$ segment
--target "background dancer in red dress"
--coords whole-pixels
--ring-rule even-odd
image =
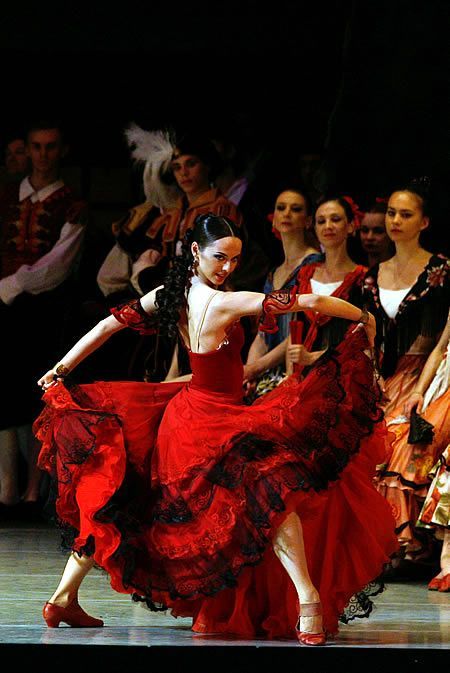
[[[371,483],[375,466],[384,451],[385,430],[374,384],[373,367],[367,351],[374,336],[374,317],[343,300],[311,294],[297,295],[296,289],[270,294],[221,291],[238,262],[242,247],[239,232],[230,219],[207,214],[198,217],[181,256],[176,258],[163,286],[116,310],[89,332],[40,381],[47,405],[33,427],[42,444],[39,464],[58,480],[56,512],[66,531],[72,530],[71,554],[57,590],[43,608],[47,625],[102,626],[78,606],[78,590],[86,573],[95,563],[109,573],[112,589],[146,601],[150,608],[169,607],[174,616],[192,616],[194,631],[231,633],[241,636],[289,637],[309,645],[324,645],[327,633],[336,633],[339,621],[371,612],[370,596],[381,589],[374,581],[397,546],[390,508]],[[306,308],[353,321],[344,340],[336,349],[330,349],[302,381],[293,376],[249,407],[243,403],[242,316],[259,315],[266,330],[274,329],[276,314]],[[97,382],[80,386],[63,385],[61,379],[125,324],[141,331],[156,329],[169,335],[178,328],[191,358],[192,378],[188,383]]]
[[[351,197],[338,195],[333,197],[325,197],[317,207],[313,217],[315,234],[323,252],[323,258],[301,267],[297,275],[298,290],[301,294],[313,293],[321,295],[339,297],[360,308],[363,308],[362,293],[362,282],[367,269],[354,261],[349,253],[349,238],[359,226],[360,210]],[[303,326],[303,336],[302,343],[296,345],[289,336],[287,348],[286,370],[289,375],[295,368],[298,372],[306,370],[328,347],[332,347],[341,342],[347,328],[345,320],[333,319],[329,316],[321,315],[314,311],[303,311],[296,318]]]

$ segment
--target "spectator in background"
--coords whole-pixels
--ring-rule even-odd
[[[429,180],[420,177],[393,191],[389,197],[386,216],[386,230],[395,246],[395,253],[393,257],[372,267],[365,276],[363,289],[365,305],[375,316],[377,324],[376,348],[385,389],[383,406],[387,425],[396,424],[403,413],[405,403],[416,389],[420,375],[429,355],[437,344],[446,323],[449,307],[449,260],[424,248],[421,235],[430,225]],[[418,514],[416,499],[407,487],[412,486],[409,466],[398,459],[399,451],[394,451],[379,468],[377,487],[390,504],[395,515],[398,538],[409,561],[426,566],[431,554],[430,537],[413,526]]]
[[[2,323],[2,340],[1,369],[7,387],[0,410],[0,503],[5,507],[16,505],[20,499],[19,466],[19,427],[31,428],[31,424],[43,403],[35,392],[33,383],[38,372],[51,361],[53,353],[63,347],[65,318],[71,306],[71,282],[81,249],[85,230],[86,206],[60,178],[60,164],[69,150],[59,121],[43,120],[30,125],[26,139],[26,152],[31,164],[30,173],[23,180],[7,184],[0,195],[0,312]],[[38,503],[40,475],[36,467],[35,454],[31,445],[28,457],[29,479],[22,497],[24,503]]]
[[[30,167],[29,157],[26,151],[26,146],[25,137],[18,133],[9,135],[4,152],[4,163],[6,171],[6,181],[21,181],[27,174]]]
[[[436,346],[431,352],[423,368],[414,390],[405,402],[403,412],[389,428],[393,432],[394,438],[391,444],[390,470],[401,475],[398,485],[403,491],[405,505],[400,512],[396,511],[397,526],[401,531],[401,542],[407,557],[410,545],[414,549],[417,528],[428,529],[444,539],[441,551],[441,571],[431,582],[429,586],[430,590],[450,591],[450,502],[448,498],[450,483],[449,479],[450,409],[450,311],[446,326]],[[414,412],[432,425],[432,433],[414,436]],[[441,589],[441,582],[447,575],[446,586]],[[430,477],[434,481],[430,487]]]
[[[131,208],[122,219],[112,224],[112,230],[116,242],[99,269],[97,276],[98,286],[110,305],[144,294],[138,282],[139,271],[145,268],[152,269],[156,286],[161,282],[167,268],[167,259],[160,256],[161,245],[146,235],[152,223],[170,208],[174,207],[183,192],[173,180],[170,165],[174,148],[168,132],[162,131],[146,131],[133,124],[124,132],[131,150],[134,161],[144,163],[144,168],[142,181],[145,201]]]
[[[302,265],[322,261],[322,255],[318,250],[318,242],[314,240],[308,229],[311,223],[311,204],[309,196],[302,187],[289,185],[277,195],[272,221],[274,237],[281,238],[284,258],[281,264],[272,269],[268,275],[264,287],[264,293],[268,294],[277,290],[285,290],[293,287]],[[247,400],[251,401],[276,387],[286,377],[286,351],[292,314],[287,313],[277,316],[277,330],[274,334],[258,331],[250,347],[245,368],[244,379],[247,389]]]
[[[367,268],[355,262],[349,253],[348,246],[355,230],[359,227],[361,214],[358,206],[350,196],[333,195],[325,197],[317,207],[314,216],[314,230],[323,252],[321,260],[301,266],[296,279],[300,293],[310,293],[341,298],[356,306],[363,308],[362,297],[362,285]],[[297,344],[290,334],[288,338],[286,371],[289,375],[295,370],[300,373],[303,369],[307,371],[328,348],[333,348],[344,338],[347,328],[346,323],[339,319],[321,316],[311,311],[304,311],[295,318],[302,324],[302,342]]]
[[[115,242],[96,272],[97,291],[80,305],[80,315],[72,317],[72,333],[76,337],[109,313],[110,307],[142,296],[143,292],[138,281],[140,272],[145,270],[146,282],[155,286],[160,284],[167,269],[168,257],[161,254],[161,242],[146,235],[152,223],[170,208],[174,207],[183,192],[173,180],[171,169],[172,154],[174,149],[169,132],[161,130],[151,131],[145,130],[132,123],[125,131],[125,137],[131,150],[131,155],[137,166],[143,166],[141,182],[144,199],[129,209],[121,219],[112,223],[112,232]],[[82,364],[77,373],[78,382],[92,381],[98,376],[113,380],[143,380],[147,368],[154,365],[156,340],[153,335],[140,335],[130,330],[122,332],[116,341],[109,343],[92,357],[86,367]],[[158,371],[150,374],[157,376],[166,376],[168,365],[160,351],[158,359]]]
[[[236,206],[215,185],[215,181],[223,166],[220,156],[211,141],[197,133],[175,133],[172,140],[173,148],[167,179],[169,184],[176,185],[180,193],[174,205],[166,209],[151,225],[146,232],[147,239],[152,241],[153,247],[166,262],[174,255],[179,253],[180,245],[186,231],[191,228],[197,215],[209,212],[231,218],[240,227],[242,223],[242,215]],[[137,280],[140,290],[144,293],[153,287],[152,274],[149,265],[142,270]]]
[[[392,241],[387,234],[385,224],[385,217],[387,209],[387,200],[379,198],[364,214],[359,231],[359,237],[362,255],[361,263],[370,268],[376,264],[383,262],[392,257],[395,252],[395,247]]]

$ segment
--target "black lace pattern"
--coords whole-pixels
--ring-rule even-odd
[[[136,299],[122,304],[117,307],[110,308],[110,311],[119,322],[135,330],[142,335],[148,335],[157,333],[158,327],[155,317],[148,314],[146,312],[143,308],[139,299]]]

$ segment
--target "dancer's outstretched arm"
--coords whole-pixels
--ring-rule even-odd
[[[289,298],[289,294],[281,291],[266,295],[259,293],[241,291],[243,292],[224,293],[221,299],[221,308],[230,313],[230,320],[246,315],[252,315],[264,313],[274,315],[305,310],[313,310],[328,316],[342,318],[355,322],[364,324],[371,346],[377,329],[373,315],[340,298],[313,294],[298,294]]]
[[[44,374],[38,381],[38,385],[45,390],[54,385],[59,378],[63,378],[88,356],[102,346],[112,335],[126,327],[126,325],[120,322],[112,315],[100,321],[90,330],[78,340],[75,344],[60,360],[55,366]],[[141,304],[148,315],[156,311],[155,298],[159,286],[141,298]],[[61,376],[57,377],[59,372],[61,372]]]

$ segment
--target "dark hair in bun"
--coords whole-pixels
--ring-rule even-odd
[[[404,185],[394,191],[408,191],[416,195],[421,200],[422,211],[424,216],[428,216],[430,213],[429,211],[430,203],[431,179],[427,176],[419,176],[411,179]]]

